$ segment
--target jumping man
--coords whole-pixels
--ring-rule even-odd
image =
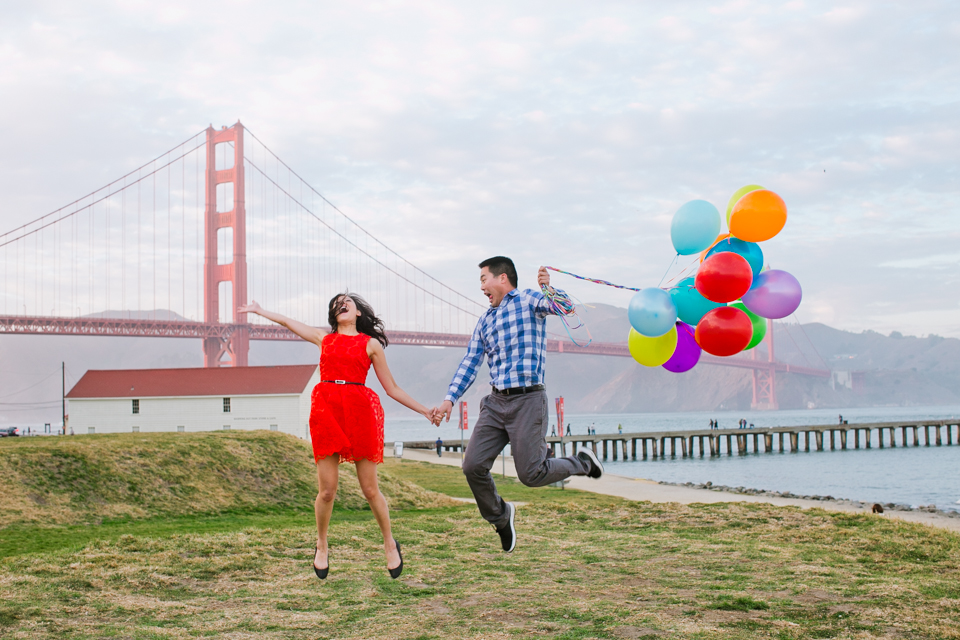
[[[491,307],[480,317],[463,360],[453,378],[439,412],[449,421],[454,405],[475,380],[484,354],[486,356],[491,378],[491,393],[481,400],[479,416],[463,460],[463,469],[482,516],[495,526],[505,552],[511,552],[516,545],[515,506],[500,498],[490,472],[493,462],[507,444],[511,445],[516,469],[521,482],[527,486],[538,487],[558,482],[572,475],[584,475],[599,479],[604,469],[592,451],[585,449],[573,457],[548,459],[545,439],[549,412],[544,382],[544,357],[546,346],[546,316],[556,313],[540,291],[517,289],[517,274],[513,261],[498,255],[479,264],[481,289],[490,301]],[[542,266],[538,273],[538,284],[549,287],[549,273]],[[566,293],[550,288],[553,294],[566,298]]]

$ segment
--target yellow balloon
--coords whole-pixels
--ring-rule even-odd
[[[732,210],[739,199],[748,193],[757,190],[764,189],[764,187],[757,185],[747,185],[740,188],[733,194],[728,202],[728,206],[726,212],[726,221],[729,228]]]
[[[640,334],[635,330],[631,328],[628,338],[629,351],[635,360],[642,365],[649,367],[655,367],[663,365],[672,357],[677,347],[678,337],[676,325],[663,336],[653,337],[647,337]]]

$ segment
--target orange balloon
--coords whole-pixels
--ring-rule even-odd
[[[724,240],[730,237],[730,233],[718,235],[715,241],[706,249],[700,253],[699,260],[701,264],[704,260],[706,255],[715,245]]]
[[[760,189],[746,194],[737,201],[731,213],[729,223],[730,235],[748,242],[762,242],[770,239],[779,233],[785,225],[787,217],[787,208],[782,198],[770,190]]]

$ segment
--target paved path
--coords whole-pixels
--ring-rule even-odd
[[[619,497],[630,500],[663,503],[669,502],[682,504],[732,502],[744,502],[765,503],[781,506],[797,506],[804,509],[817,508],[833,511],[865,513],[870,511],[859,505],[840,501],[820,501],[777,497],[748,495],[671,485],[663,485],[651,480],[632,478],[607,473],[601,478],[595,480],[580,476],[571,477],[568,487],[581,490]],[[960,532],[960,518],[951,518],[938,513],[894,511],[887,511],[882,517],[892,518],[934,526]],[[410,449],[404,448],[403,458],[460,467],[460,452],[444,452],[443,457],[438,457],[434,451]],[[511,457],[507,456],[505,460],[506,476],[517,477]],[[498,458],[493,469],[494,477],[500,476],[503,468],[502,458]],[[385,457],[393,457],[392,447],[385,451]]]

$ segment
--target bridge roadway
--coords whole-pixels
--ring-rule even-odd
[[[880,448],[891,447],[921,446],[921,433],[924,447],[960,444],[960,420],[929,420],[849,424],[817,425],[715,430],[686,430],[614,434],[578,435],[545,438],[557,456],[567,454],[566,444],[572,445],[570,453],[575,454],[579,448],[589,447],[604,460],[611,459],[633,460],[666,458],[668,442],[672,458],[679,453],[682,457],[695,456],[699,445],[699,456],[740,455],[759,453],[811,451],[811,439],[815,450],[836,449],[861,448],[861,441],[867,450],[875,444]],[[423,449],[435,449],[435,442],[427,441],[404,442],[406,448]],[[443,443],[446,451],[460,451],[459,441]],[[897,444],[897,431],[901,441]]]
[[[295,341],[301,339],[285,328],[277,325],[210,323],[186,321],[88,317],[0,316],[0,333],[138,337],[215,338],[225,339],[239,331],[247,332],[250,340]],[[704,353],[699,362],[703,364],[788,373],[824,378],[830,378],[831,371],[740,357],[717,357]],[[465,348],[470,340],[470,335],[456,334],[401,331],[387,331],[392,344]],[[547,339],[547,351],[574,354],[631,357],[626,343],[593,343],[582,348],[559,340]]]

